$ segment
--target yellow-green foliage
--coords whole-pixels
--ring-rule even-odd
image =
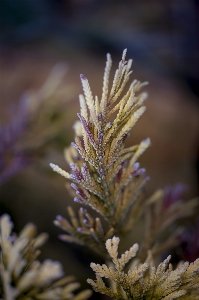
[[[181,299],[194,300],[199,299],[199,258],[193,263],[189,264],[188,262],[183,263],[173,271],[172,264],[169,264],[170,256],[161,263],[157,268],[148,263],[140,263],[136,262],[126,273],[124,270],[125,265],[134,257],[135,257],[138,250],[138,244],[135,244],[118,259],[118,247],[120,239],[114,236],[112,239],[108,239],[106,243],[106,248],[113,261],[113,265],[109,268],[106,264],[102,265],[91,263],[91,267],[96,274],[97,279],[94,281],[90,279],[87,280],[92,286],[95,291],[105,294],[115,299],[122,300],[120,299],[147,300],[159,300],[163,299],[166,300]],[[111,288],[106,287],[106,286],[102,279],[103,277],[111,280]]]

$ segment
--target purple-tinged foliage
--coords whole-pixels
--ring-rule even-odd
[[[7,181],[17,173],[23,169],[30,161],[30,157],[25,153],[19,149],[19,140],[24,134],[27,130],[29,115],[28,106],[28,102],[27,104],[28,99],[24,97],[20,100],[18,110],[16,107],[12,112],[12,117],[11,121],[6,124],[0,127],[0,163],[0,185]]]
[[[19,105],[19,107],[12,110],[11,121],[9,122],[5,125],[0,126],[0,142],[1,140],[0,149],[0,155],[4,155],[5,153],[6,152],[13,148],[13,146],[19,138],[19,137],[23,135],[23,134],[27,128],[27,127],[29,116],[28,99],[24,97],[20,100]]]
[[[85,76],[86,75],[80,74],[80,79],[84,80],[88,80],[87,79]]]
[[[100,169],[99,172],[100,176],[105,179],[105,170],[104,169]]]
[[[71,162],[70,165],[71,171],[72,169],[73,174],[76,178],[77,181],[81,181],[83,178],[83,177],[81,173],[78,169],[76,165],[75,164]]]
[[[74,202],[82,204],[83,203],[85,202],[81,199],[76,197],[74,197]]]
[[[8,160],[10,161],[8,162],[5,157],[1,157],[0,160],[0,171],[1,169],[0,176],[0,185],[4,183],[14,176],[15,175],[22,170],[31,162],[31,158],[24,156],[26,155],[20,154],[14,154],[16,155],[12,158]]]
[[[103,138],[103,134],[101,133],[99,133],[98,136],[98,145],[102,145]]]
[[[78,113],[77,115],[79,118],[85,131],[86,132],[89,139],[94,148],[96,148],[96,146],[94,138],[90,128],[89,127],[89,126],[86,121],[82,115]]]
[[[103,121],[103,116],[101,111],[98,115],[98,120],[101,124]]]
[[[83,190],[79,188],[76,192],[76,194],[83,198],[85,200],[89,199],[88,198],[83,191]]]
[[[145,168],[142,168],[138,169],[132,172],[131,175],[133,177],[140,176],[144,174],[145,174],[146,170]]]
[[[81,172],[84,179],[86,182],[88,180],[88,176],[90,176],[89,170],[87,164],[85,163],[83,163],[83,167],[81,168]]]
[[[79,149],[77,145],[75,144],[77,143],[71,142],[71,146],[77,150],[78,152],[79,150]]]
[[[198,257],[199,259],[199,220],[191,227],[186,229],[181,236],[180,239],[181,246],[179,252],[180,255],[180,259],[185,260],[190,262],[194,262]]]
[[[12,110],[9,108],[11,120],[6,123],[8,124],[0,124],[0,182],[2,183],[9,179],[29,164],[36,158],[37,159],[41,157],[45,152],[50,143],[55,143],[55,136],[65,134],[66,127],[67,111],[64,111],[63,108],[68,100],[67,95],[64,100],[61,94],[57,93],[62,84],[62,80],[65,75],[68,67],[62,63],[55,66],[44,84],[36,91],[26,92],[19,102],[16,108],[13,104]]]
[[[174,186],[166,186],[164,191],[164,195],[163,208],[165,208],[165,209],[169,207],[173,204],[180,201],[184,200],[187,189],[188,189],[186,185],[182,183],[179,183]]]
[[[84,199],[85,200],[89,199],[88,198],[80,187],[78,187],[75,183],[71,183],[71,187],[74,189],[75,189],[77,195],[78,195]]]

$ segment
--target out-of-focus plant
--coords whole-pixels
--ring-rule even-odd
[[[180,242],[181,246],[179,250],[178,251],[179,257],[183,260],[187,260],[191,262],[195,261],[199,256],[199,220],[196,220],[192,226],[189,226],[182,234],[180,238]]]
[[[67,124],[66,120],[70,121],[70,115],[65,108],[66,104],[73,95],[73,86],[65,86],[63,78],[67,71],[67,66],[62,63],[58,63],[53,69],[47,80],[39,90],[35,91],[30,91],[23,95],[19,102],[18,106],[11,110],[11,120],[6,124],[0,124],[0,185],[21,170],[35,158],[40,158],[45,154],[49,145],[55,145],[59,147],[66,143],[65,131],[67,127]]]
[[[48,236],[44,233],[37,235],[35,224],[28,223],[18,235],[12,232],[13,226],[9,216],[5,214],[1,216],[0,221],[0,300],[7,300],[52,300],[70,299],[73,300],[85,300],[91,296],[91,291],[87,290],[77,293],[76,292],[80,285],[80,284],[74,281],[74,276],[65,276],[60,262],[47,259],[41,263],[36,259],[40,253],[40,248],[46,241]]]

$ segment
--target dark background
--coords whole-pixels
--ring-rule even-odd
[[[55,64],[67,65],[68,70],[61,85],[65,92],[62,97],[66,102],[64,109],[66,115],[64,126],[49,129],[51,137],[49,142],[22,151],[24,162],[1,183],[0,198],[0,207],[1,213],[7,212],[11,215],[17,232],[29,221],[36,223],[39,232],[45,231],[50,234],[49,242],[44,246],[41,260],[47,257],[62,261],[66,274],[74,274],[84,287],[88,287],[85,282],[88,277],[94,277],[89,267],[90,261],[101,261],[86,249],[58,241],[57,236],[61,231],[51,223],[58,213],[66,216],[65,207],[70,204],[77,210],[79,205],[74,203],[64,186],[65,180],[52,172],[48,166],[51,161],[67,169],[63,156],[63,150],[73,139],[72,125],[77,118],[78,106],[78,94],[82,92],[78,74],[83,73],[88,78],[94,94],[101,95],[103,73],[107,51],[111,53],[114,62],[112,67],[115,71],[124,48],[128,49],[127,58],[134,58],[132,78],[151,83],[145,88],[148,92],[147,111],[132,131],[128,144],[136,143],[149,136],[152,141],[152,146],[141,159],[141,165],[147,168],[147,174],[151,177],[147,191],[148,195],[159,188],[179,182],[184,182],[189,188],[187,194],[188,199],[198,194],[199,109],[199,0],[193,0],[127,0],[100,0],[33,0],[0,0],[0,72],[1,104],[0,121],[3,126],[10,123],[17,114],[8,115],[8,110],[13,105],[18,109],[21,97],[27,91],[40,89]],[[3,153],[0,164],[5,168],[18,153],[14,148],[20,146],[25,135],[29,135],[33,145],[41,130],[34,131],[34,127],[38,120],[37,112],[32,115],[31,125],[25,127],[20,136],[14,137],[9,151],[10,155]],[[52,95],[53,100],[56,108],[56,95]],[[104,299],[104,296],[95,295],[94,298]]]

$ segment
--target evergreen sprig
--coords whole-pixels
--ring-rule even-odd
[[[138,250],[138,244],[135,244],[118,259],[118,247],[120,239],[114,236],[113,238],[107,240],[106,245],[107,250],[114,264],[110,267],[104,264],[102,265],[91,263],[91,267],[96,274],[96,280],[88,279],[88,283],[91,284],[94,290],[118,300],[124,299],[143,300],[171,300],[175,299],[188,300],[194,300],[198,299],[199,283],[199,258],[193,263],[189,264],[188,262],[183,263],[175,269],[169,263],[171,256],[169,256],[157,267],[151,266],[149,262],[141,263],[132,266],[126,273],[124,270],[125,265],[134,257],[135,257]],[[105,284],[102,278],[106,278],[110,279],[112,287],[108,288]]]
[[[83,234],[90,235],[92,240],[99,242],[99,235],[102,249],[108,235],[116,232],[125,230],[125,220],[127,215],[131,212],[133,205],[141,196],[141,192],[146,183],[145,169],[140,167],[140,165],[137,161],[150,144],[150,140],[148,138],[137,145],[125,149],[125,141],[128,137],[132,128],[145,110],[144,101],[146,98],[146,93],[139,93],[140,89],[148,83],[146,82],[142,83],[136,80],[131,83],[127,91],[124,94],[124,89],[130,77],[132,60],[125,61],[126,53],[125,49],[122,58],[116,71],[110,91],[109,88],[109,78],[112,62],[110,54],[107,55],[107,60],[104,75],[102,94],[100,101],[97,96],[93,97],[87,78],[83,75],[80,76],[84,92],[84,95],[79,95],[80,107],[80,112],[78,115],[80,121],[75,124],[75,140],[68,149],[65,150],[65,157],[70,166],[71,170],[70,174],[54,164],[50,164],[54,171],[72,181],[71,186],[75,191],[74,201],[91,206],[94,209],[101,214],[108,223],[108,233],[103,231],[99,218],[91,225],[82,226],[75,231],[70,229],[68,225],[64,229],[73,236],[76,242],[85,243],[93,248],[88,239],[83,237]],[[56,221],[56,225],[63,227],[63,223],[59,216]],[[71,237],[64,236],[65,240],[71,240]],[[84,219],[83,224],[89,223]]]

